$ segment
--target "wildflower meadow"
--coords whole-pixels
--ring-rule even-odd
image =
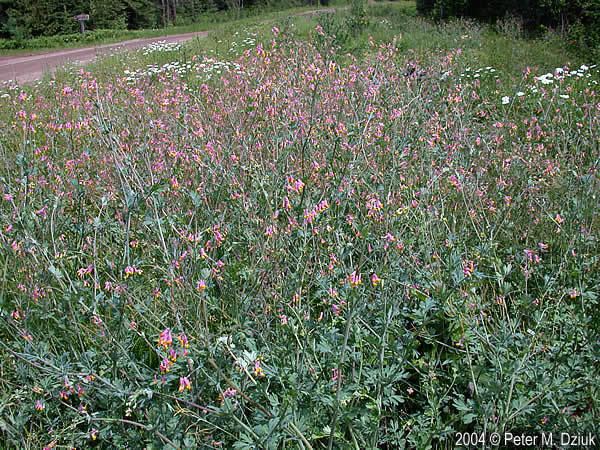
[[[498,35],[474,22],[428,23],[400,1],[393,14],[376,13],[392,6],[369,6],[362,15],[347,11],[237,27],[203,43],[167,44],[159,42],[140,50],[108,56],[89,66],[69,68],[32,85],[0,85],[0,448],[126,448],[339,449],[454,448],[457,432],[594,433],[599,422],[599,232],[600,68],[558,46],[550,59],[535,60],[536,49],[548,43]],[[480,46],[484,39],[505,39],[521,52],[506,60],[503,45]]]

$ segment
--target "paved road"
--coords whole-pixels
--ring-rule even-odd
[[[109,44],[92,47],[55,51],[24,56],[0,56],[0,81],[15,80],[20,83],[33,81],[41,78],[44,74],[68,63],[84,63],[92,61],[99,55],[112,53],[117,50],[139,48],[156,41],[177,42],[183,42],[196,37],[206,37],[208,32],[197,32],[184,34],[131,40],[113,44]]]

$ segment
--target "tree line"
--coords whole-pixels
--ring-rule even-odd
[[[0,38],[17,39],[25,39],[41,36],[50,36],[74,33],[78,32],[79,26],[73,17],[79,14],[89,14],[90,19],[86,24],[87,29],[130,29],[153,28],[171,25],[180,25],[192,22],[201,15],[221,10],[261,6],[278,6],[308,3],[314,0],[0,0]]]
[[[535,32],[550,27],[558,31],[569,39],[571,43],[582,49],[589,50],[592,55],[600,55],[600,0],[417,0],[417,10],[422,14],[429,15],[439,19],[454,17],[471,17],[486,21],[495,21],[509,16],[520,18],[526,30]]]

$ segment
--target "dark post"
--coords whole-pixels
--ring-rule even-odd
[[[89,20],[89,15],[87,14],[80,14],[74,17],[74,19],[78,21],[80,25],[80,31],[81,33],[85,33],[85,21]]]

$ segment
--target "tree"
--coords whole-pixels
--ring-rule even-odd
[[[494,1],[480,0],[417,0],[417,9],[422,14],[443,18],[453,16],[469,16],[488,21],[494,21],[508,15],[519,16],[527,28],[532,29],[538,28],[542,25],[556,28],[564,35],[569,35],[572,42],[577,42],[580,48],[584,49],[591,55],[600,56],[600,0],[498,0]]]
[[[159,18],[157,3],[153,0],[125,0],[124,5],[125,5],[124,9],[126,18],[127,28],[132,29],[148,28],[155,27],[158,23],[158,16]]]
[[[90,16],[90,21],[89,26],[93,29],[122,29],[127,27],[124,0],[90,0],[87,9],[81,11],[81,13],[88,13]]]

